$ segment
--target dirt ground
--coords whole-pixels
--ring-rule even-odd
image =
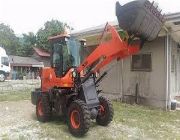
[[[10,102],[0,102],[0,137],[3,138],[14,139],[25,138],[34,139],[38,137],[38,128],[32,127],[32,125],[33,123],[38,125],[38,123],[35,118],[34,111],[34,106],[30,103],[29,99],[28,101]]]
[[[22,81],[18,80],[16,81],[7,81],[3,83],[0,83],[0,139],[24,140],[55,139],[70,140],[77,139],[100,140],[113,140],[111,139],[124,140],[128,139],[136,140],[143,139],[152,140],[156,139],[161,140],[169,139],[178,140],[180,139],[180,111],[170,111],[170,112],[137,105],[131,105],[125,104],[118,102],[113,102],[114,113],[114,117],[112,122],[106,127],[98,126],[95,121],[91,121],[91,126],[88,132],[84,137],[80,138],[73,137],[69,132],[66,123],[59,117],[54,117],[53,121],[46,123],[42,123],[37,121],[35,113],[35,106],[31,104],[30,99],[30,92],[36,88],[40,87],[40,81],[36,80],[28,80]]]
[[[35,106],[33,106],[29,100],[24,100],[26,101],[15,101],[7,102],[9,101],[4,102],[0,102],[0,139],[77,139],[70,134],[69,135],[68,129],[66,125],[61,119],[57,119],[54,121],[47,123],[41,123],[37,121],[35,114]],[[112,139],[113,137],[116,139],[117,135],[111,135],[111,134],[114,130],[112,129],[113,125],[117,128],[120,127],[117,125],[116,127],[114,123],[112,123],[110,127],[104,128],[106,127],[102,127],[99,132],[98,134],[96,131],[98,127],[98,129],[101,127],[96,125],[96,124],[92,122],[91,127],[88,135],[82,138],[90,139],[94,139],[94,137],[98,137],[95,135],[102,135],[102,139],[104,139],[103,133],[107,131],[109,133],[109,137],[106,137],[106,139]]]
[[[46,123],[42,123],[37,121],[35,113],[35,106],[32,105],[30,101],[30,92],[36,88],[40,87],[40,81],[36,80],[17,80],[15,81],[8,81],[0,83],[0,139],[26,140],[49,139],[71,140],[75,139],[104,140],[109,140],[115,139],[120,140],[149,139],[163,139],[180,139],[180,112],[166,112],[161,110],[140,106],[123,104],[119,102],[113,102],[114,108],[114,118],[110,125],[106,127],[98,126],[95,121],[91,121],[91,126],[88,132],[84,137],[80,138],[73,137],[69,132],[66,123],[59,117],[53,118],[53,121]]]
[[[109,126],[105,127],[99,126],[93,121],[91,122],[91,126],[88,132],[84,137],[80,138],[73,137],[69,132],[67,126],[64,121],[60,117],[56,118],[52,121],[47,123],[42,123],[37,121],[35,113],[35,107],[31,104],[30,100],[21,100],[19,101],[8,101],[0,102],[0,139],[18,139],[22,140],[27,139],[31,140],[44,139],[42,140],[53,139],[63,140],[70,139],[78,139],[101,140],[107,140],[111,139],[124,140],[128,139],[132,140],[147,139],[149,140],[154,139],[174,139],[172,140],[180,139],[180,117],[179,119],[180,112],[166,112],[159,110],[155,109],[151,109],[139,106],[134,106],[123,104],[116,102],[114,102],[115,115],[113,120]]]

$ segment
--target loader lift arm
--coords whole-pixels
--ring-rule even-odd
[[[136,41],[136,43],[130,44],[127,39],[125,40],[122,39],[116,29],[112,26],[107,23],[105,27],[105,29],[102,35],[102,39],[105,34],[110,34],[111,38],[110,40],[102,42],[97,47],[82,63],[77,69],[79,73],[80,72],[91,66],[91,70],[85,75],[90,75],[93,73],[99,72],[101,68],[102,68],[106,65],[107,65],[114,60],[118,60],[134,54],[138,53],[140,49],[141,42],[140,41]]]

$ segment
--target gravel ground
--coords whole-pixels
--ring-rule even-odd
[[[0,139],[24,140],[34,140],[41,139],[45,140],[49,139],[72,140],[77,139],[100,140],[109,140],[113,139],[122,140],[131,139],[129,140],[149,139],[147,140],[157,139],[159,140],[170,139],[176,140],[180,139],[179,130],[180,132],[179,123],[179,112],[171,112],[167,113],[162,111],[154,110],[149,110],[148,108],[129,106],[122,104],[114,102],[115,114],[114,118],[110,125],[106,127],[99,126],[93,121],[91,122],[91,126],[88,132],[84,137],[80,138],[73,137],[69,132],[67,126],[61,118],[54,118],[54,121],[46,123],[42,123],[37,121],[35,113],[35,106],[33,106],[29,100],[22,100],[20,101],[10,101],[0,102]],[[139,111],[142,110],[142,113]],[[159,117],[157,116],[159,113]]]
[[[35,114],[35,106],[33,106],[29,100],[24,100],[26,101],[4,102],[0,102],[0,139],[35,139],[77,139],[71,135],[68,131],[68,129],[65,123],[61,120],[56,119],[56,121],[47,123],[41,123],[37,121]],[[104,127],[98,126],[93,122],[92,122],[90,130],[84,138],[89,139],[95,139],[101,136],[101,139],[116,139],[120,137],[117,130],[123,126],[119,125],[116,125],[114,121],[109,127]],[[109,136],[103,134],[107,131]],[[122,129],[126,129],[128,128],[124,128]],[[132,132],[134,131],[133,129]],[[113,135],[111,134],[114,133]]]
[[[15,139],[19,139],[23,138],[28,139],[34,139],[38,138],[38,132],[41,130],[37,128],[39,127],[34,127],[35,125],[38,126],[39,124],[40,123],[36,121],[34,111],[34,106],[29,102],[31,101],[20,101],[18,102],[1,102],[0,105],[0,138]]]
[[[113,121],[106,127],[99,126],[93,121],[91,122],[91,126],[88,132],[84,137],[80,138],[73,137],[69,132],[67,126],[64,122],[60,117],[54,117],[53,121],[46,123],[42,123],[37,120],[35,113],[35,106],[31,104],[30,100],[30,90],[39,87],[41,81],[27,80],[25,81],[7,81],[3,83],[0,83],[0,139],[25,140],[49,139],[68,140],[78,139],[101,140],[107,140],[111,139],[124,140],[128,139],[132,140],[147,139],[147,140],[156,139],[160,140],[169,139],[177,140],[180,139],[180,112],[176,111],[167,112],[157,109],[153,109],[146,107],[134,105],[135,106],[119,103],[121,102],[113,102],[115,112]],[[23,100],[27,98],[29,100]]]
[[[33,140],[40,139],[77,139],[70,134],[66,125],[61,119],[47,123],[41,123],[37,121],[35,114],[35,106],[32,105],[29,100],[24,100],[26,101],[10,102],[0,102],[0,139],[35,139]],[[126,126],[124,126],[113,121],[108,127],[103,127],[99,126],[94,122],[91,123],[91,127],[89,131],[85,137],[79,139],[123,139],[123,137],[122,132],[126,135],[124,138],[130,137],[136,133],[137,133],[137,129],[135,128],[129,128]],[[127,135],[127,132],[132,133]]]

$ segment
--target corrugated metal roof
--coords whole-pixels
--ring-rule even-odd
[[[88,28],[78,31],[72,31],[71,36],[78,36],[91,35],[95,34],[102,33],[103,30],[106,24],[106,23],[93,27]],[[108,22],[109,24],[113,26],[117,26],[118,28],[118,21],[111,21],[113,22]]]
[[[39,48],[34,48],[36,47],[33,48],[38,55],[44,57],[50,57],[50,53],[47,52]]]
[[[10,64],[13,66],[36,66],[37,65],[43,67],[44,66],[43,62],[40,62],[35,59],[31,57],[24,57],[11,55],[9,57]]]

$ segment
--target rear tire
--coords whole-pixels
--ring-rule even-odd
[[[50,103],[49,96],[49,95],[45,93],[43,94],[41,95],[43,96],[40,96],[37,102],[36,107],[36,113],[37,119],[41,122],[45,122],[49,121],[52,115],[52,108]]]
[[[76,100],[72,102],[69,107],[68,112],[68,123],[69,131],[75,136],[82,136],[89,130],[90,124],[90,111],[89,111],[87,106],[84,101],[80,100]]]
[[[104,126],[106,126],[112,121],[114,113],[113,107],[111,101],[106,98],[102,96],[100,96],[99,99],[100,104],[100,108],[96,119],[97,124]]]

